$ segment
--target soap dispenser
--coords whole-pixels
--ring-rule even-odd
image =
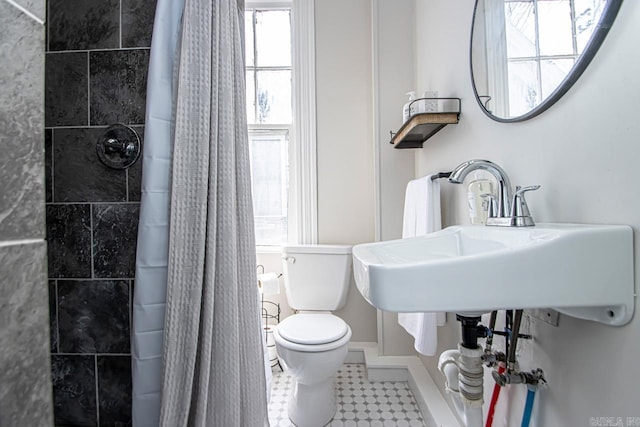
[[[417,112],[417,107],[416,103],[412,102],[416,99],[416,93],[415,91],[411,91],[406,93],[409,97],[409,98],[408,102],[404,105],[403,110],[403,123],[406,123],[410,118],[412,116]]]

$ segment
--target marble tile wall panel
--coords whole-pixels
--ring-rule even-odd
[[[19,10],[6,2],[0,2],[0,65],[0,97],[3,101],[0,105],[0,146],[3,150],[0,160],[0,235],[3,240],[11,240],[32,238],[41,239],[44,235],[44,177],[42,172],[44,167],[43,102],[43,77],[44,61],[42,50],[44,39],[44,28]]]
[[[150,47],[156,5],[156,0],[122,0],[122,47]]]
[[[127,200],[127,179],[125,170],[118,170],[109,168],[101,163],[96,154],[96,143],[104,132],[105,128],[75,128],[71,129],[54,129],[53,159],[54,169],[54,202],[123,202]]]
[[[59,51],[89,49],[119,48],[119,0],[49,0],[49,51]]]
[[[97,426],[96,379],[95,356],[81,355],[52,355],[51,360],[55,422],[55,426],[84,426],[93,427]]]
[[[82,126],[88,124],[88,52],[65,52],[63,53],[46,53],[45,95],[45,123],[46,127],[61,126]]]
[[[100,416],[100,426],[131,426],[131,390],[132,386],[131,375],[131,356],[97,356],[98,382],[98,404]]]
[[[0,293],[0,426],[48,426],[52,425],[51,382],[49,374],[49,314],[47,303],[48,291],[45,266],[46,246],[44,241],[23,245],[0,245],[0,274],[2,279]]]
[[[136,247],[139,212],[139,204],[95,204],[93,210],[93,228],[94,278],[133,278],[135,274]]]
[[[50,205],[46,206],[48,254],[48,273],[50,278],[91,278],[91,207],[86,204],[69,204],[67,205]]]
[[[37,18],[42,21],[46,20],[46,0],[14,0],[14,2],[22,7],[28,11]]]
[[[60,353],[130,353],[129,339],[130,335],[130,310],[129,303],[130,299],[129,280],[104,281],[96,280],[58,280],[57,286],[59,346]]]
[[[115,123],[136,124],[144,124],[146,99],[146,85],[149,57],[149,49],[97,51],[90,52],[90,125],[107,125]]]

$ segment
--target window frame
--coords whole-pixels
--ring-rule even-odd
[[[314,0],[263,1],[257,0],[246,0],[244,9],[259,9],[264,10],[290,8],[291,12],[292,86],[292,123],[289,129],[289,163],[288,244],[317,244],[317,184],[316,117],[315,58],[315,29]],[[257,253],[279,252],[281,247],[256,245]],[[250,125],[249,129],[265,129],[269,125]]]

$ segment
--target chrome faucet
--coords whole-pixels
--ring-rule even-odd
[[[497,182],[497,206],[492,209],[493,203],[490,203],[489,214],[486,225],[491,226],[531,226],[535,225],[532,218],[525,200],[524,193],[528,191],[536,190],[540,187],[539,185],[522,188],[518,186],[512,200],[510,181],[505,171],[498,165],[490,161],[486,160],[475,159],[464,162],[455,168],[448,179],[450,183],[458,184],[462,184],[468,174],[473,171],[478,170],[483,170],[488,172],[494,176]]]

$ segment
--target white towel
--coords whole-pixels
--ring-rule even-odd
[[[432,180],[430,175],[409,182],[406,190],[403,223],[403,238],[423,235],[441,229],[440,194],[440,185],[438,179]],[[426,355],[435,355],[437,347],[437,326],[445,325],[446,319],[445,313],[398,313],[398,322],[405,330],[415,338],[414,348],[420,353]]]

